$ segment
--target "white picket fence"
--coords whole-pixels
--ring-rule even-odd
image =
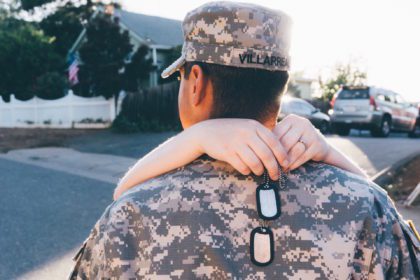
[[[117,114],[115,107],[114,98],[107,100],[102,97],[96,97],[86,98],[77,96],[70,90],[66,96],[60,99],[52,100],[46,100],[35,97],[26,101],[17,100],[12,94],[10,102],[4,102],[0,97],[0,127],[38,127],[61,128],[104,128],[109,127],[112,122],[115,118]],[[122,99],[120,97],[119,106]]]

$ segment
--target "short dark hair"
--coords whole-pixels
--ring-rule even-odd
[[[186,62],[184,66],[184,78],[188,79],[193,65],[197,65],[201,67],[204,73],[211,80],[214,92],[214,105],[210,118],[244,118],[253,119],[263,122],[276,115],[279,109],[282,95],[286,88],[289,76],[288,71],[273,71],[251,68],[243,68],[198,62]]]

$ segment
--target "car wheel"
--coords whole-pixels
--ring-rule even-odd
[[[371,129],[371,135],[375,137],[388,137],[390,133],[391,129],[391,121],[389,117],[384,117],[382,120],[381,124],[379,127]]]
[[[350,132],[350,127],[345,126],[341,126],[337,127],[337,125],[334,129],[334,132],[341,136],[348,136]]]
[[[324,134],[328,133],[329,129],[329,123],[326,121],[322,121],[319,126],[319,129],[322,134]]]
[[[416,138],[420,137],[420,121],[417,121],[412,131],[409,132],[408,136],[411,138]]]

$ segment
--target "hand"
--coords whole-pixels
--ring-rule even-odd
[[[309,160],[320,161],[325,161],[325,160],[331,149],[324,136],[312,125],[310,121],[305,118],[290,114],[283,119],[280,123],[278,123],[273,131],[280,141],[282,145],[287,152],[290,160],[288,165],[284,167],[286,172],[297,168]]]
[[[264,166],[267,170],[269,175],[272,180],[277,180],[279,176],[278,171],[278,162],[282,166],[287,166],[289,161],[285,150],[281,144],[272,132],[257,121],[244,119],[214,119],[204,121],[195,125],[189,129],[191,133],[195,133],[195,138],[201,153],[205,153],[215,159],[227,162],[243,175],[249,175],[251,171],[258,176],[264,174]]]

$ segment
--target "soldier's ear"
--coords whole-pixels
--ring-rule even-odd
[[[202,69],[199,65],[193,65],[191,69],[190,75],[189,78],[193,83],[192,102],[194,106],[197,106],[205,99],[206,95],[206,88],[208,80]]]

